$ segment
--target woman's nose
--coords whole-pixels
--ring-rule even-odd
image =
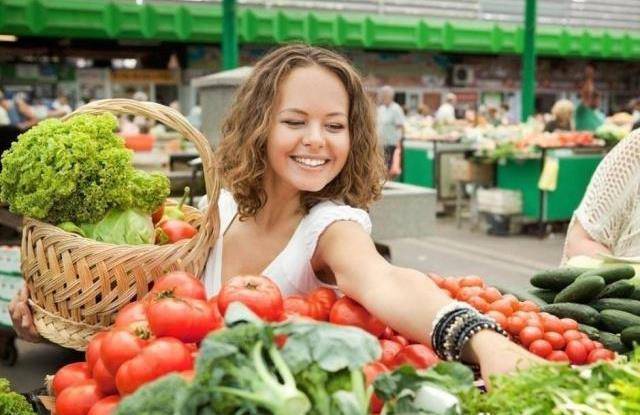
[[[323,126],[312,123],[309,127],[305,132],[303,138],[303,144],[310,147],[317,148],[322,148],[324,145],[324,138],[322,128]]]

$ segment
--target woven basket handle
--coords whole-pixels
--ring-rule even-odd
[[[129,99],[105,99],[91,102],[82,106],[63,118],[63,121],[80,114],[97,114],[108,112],[119,114],[129,114],[142,116],[146,118],[153,119],[177,131],[194,144],[202,160],[205,185],[209,206],[206,211],[203,225],[209,227],[217,227],[218,219],[217,201],[219,196],[221,185],[216,173],[213,152],[209,143],[200,131],[193,127],[183,115],[172,108],[152,102],[148,102]]]

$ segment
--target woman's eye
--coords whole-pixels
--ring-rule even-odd
[[[303,121],[289,120],[285,120],[282,122],[290,126],[300,126],[304,125],[304,123]]]
[[[342,124],[337,123],[333,123],[328,125],[328,128],[332,130],[336,130],[336,131],[344,129],[344,125]]]

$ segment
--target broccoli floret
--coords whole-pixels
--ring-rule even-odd
[[[180,375],[174,374],[170,374],[145,385],[140,388],[132,395],[122,400],[117,409],[116,415],[129,415],[133,414],[140,415],[174,415],[175,404],[178,399],[180,394],[185,392],[187,385],[186,381]]]
[[[237,367],[232,366],[227,368],[230,374],[237,378],[238,383],[242,388],[230,386],[214,386],[211,390],[215,393],[234,396],[251,402],[270,411],[275,415],[292,415],[305,414],[311,409],[311,405],[306,395],[297,389],[296,382],[293,375],[282,357],[275,344],[271,344],[266,351],[277,373],[271,373],[263,352],[263,341],[258,341],[253,347],[250,358],[251,366]]]
[[[8,380],[0,377],[0,415],[35,415],[33,409],[24,396],[10,390],[10,384]]]

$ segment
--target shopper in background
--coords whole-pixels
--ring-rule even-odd
[[[67,115],[71,113],[73,108],[69,105],[69,101],[67,96],[61,93],[57,97],[51,104],[51,111],[47,112],[49,117],[62,117]]]
[[[0,89],[0,126],[6,126],[11,124],[11,122],[7,111],[9,107],[9,101],[5,99],[4,93]]]
[[[597,168],[591,179],[581,203],[575,212],[568,230],[564,249],[563,262],[574,256],[581,255],[593,256],[601,253],[627,257],[640,257],[640,130],[637,130],[621,141],[606,155]]]
[[[435,122],[442,124],[449,124],[454,122],[456,118],[455,115],[455,104],[457,100],[456,95],[452,93],[447,93],[445,97],[445,102],[441,104],[435,114]]]
[[[405,118],[403,110],[398,103],[394,102],[395,91],[392,87],[385,85],[379,90],[379,98],[380,104],[377,109],[377,129],[380,142],[384,150],[384,156],[386,165],[388,169],[390,168],[396,148],[400,149],[402,134],[403,136]]]
[[[606,116],[599,110],[600,102],[600,93],[596,90],[594,81],[595,75],[595,69],[591,66],[587,66],[585,73],[585,79],[580,91],[580,101],[575,111],[575,129],[578,131],[595,131],[598,127],[604,123]]]
[[[569,131],[573,130],[573,121],[574,105],[570,100],[562,99],[556,102],[551,109],[551,113],[553,117],[550,121],[546,123],[544,130],[546,132],[552,132],[559,130]]]

